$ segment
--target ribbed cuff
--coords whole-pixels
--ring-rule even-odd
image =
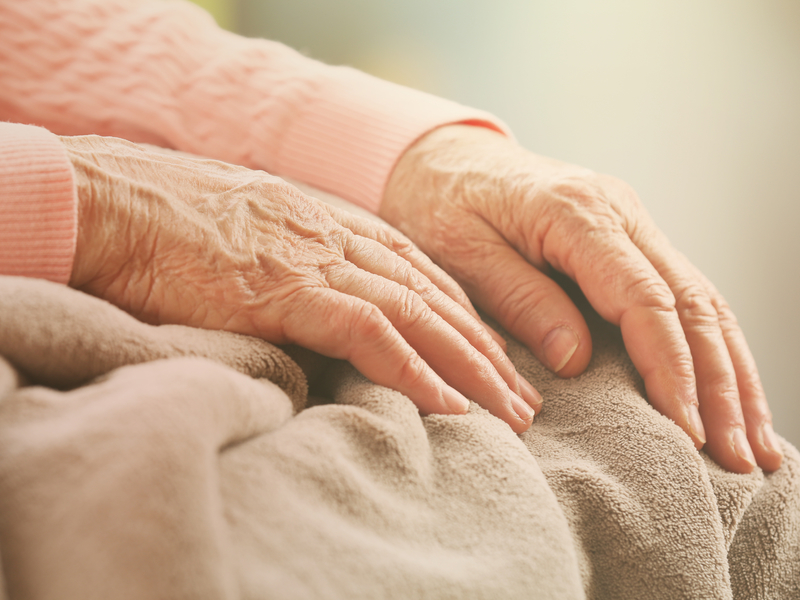
[[[319,85],[316,95],[303,108],[303,112],[294,118],[284,136],[280,151],[278,172],[339,195],[373,212],[378,212],[385,186],[396,163],[406,149],[427,132],[447,124],[463,123],[488,127],[510,136],[510,131],[503,122],[486,112],[466,107],[444,99],[375,78],[350,68],[342,67]]]
[[[70,281],[77,236],[77,194],[72,167],[64,148],[56,136],[43,128],[9,123],[0,123],[0,274],[40,278],[66,284]]]

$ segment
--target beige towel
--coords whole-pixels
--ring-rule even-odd
[[[723,471],[694,450],[687,437],[643,400],[642,384],[624,353],[617,330],[586,311],[596,346],[587,374],[567,382],[551,376],[526,350],[510,340],[509,356],[547,399],[530,432],[520,436],[477,406],[467,416],[420,416],[404,396],[368,382],[343,363],[328,361],[315,393],[330,397],[304,409],[305,381],[299,368],[279,349],[253,338],[174,326],[146,326],[104,302],[44,281],[0,277],[0,456],[0,560],[9,598],[107,599],[208,598],[505,598],[800,598],[800,454],[785,443],[785,465],[775,474],[734,475]]]

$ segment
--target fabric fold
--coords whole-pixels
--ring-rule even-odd
[[[154,326],[143,323],[105,301],[66,287],[56,285],[46,281],[20,277],[0,277],[0,355],[34,382],[59,389],[72,389],[107,374],[120,367],[174,357],[204,357],[232,368],[251,377],[268,379],[282,388],[292,400],[295,411],[302,410],[307,398],[307,385],[305,377],[299,366],[280,349],[262,340],[228,332],[205,330],[177,325]]]
[[[326,362],[322,397],[295,414],[287,396],[264,378],[269,378],[294,397],[294,410],[301,409],[305,382],[296,364],[262,341],[229,333],[143,325],[112,306],[61,285],[23,278],[0,277],[0,556],[11,595],[56,581],[69,582],[72,597],[383,598],[551,598],[555,599],[796,598],[800,592],[800,454],[784,441],[785,463],[773,474],[736,475],[723,471],[695,449],[682,430],[647,404],[640,379],[627,356],[618,331],[582,305],[595,344],[593,359],[584,375],[567,381],[553,376],[523,347],[508,336],[509,354],[518,369],[544,394],[546,404],[529,431],[520,436],[475,404],[466,416],[421,416],[407,397],[367,381],[345,362]],[[93,575],[74,579],[74,571]]]

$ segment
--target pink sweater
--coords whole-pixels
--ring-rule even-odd
[[[39,125],[59,135],[101,134],[170,147],[295,178],[334,193],[377,212],[386,182],[397,160],[409,145],[432,128],[451,123],[472,123],[506,132],[505,125],[489,114],[383,81],[346,67],[332,67],[307,58],[278,43],[243,38],[220,29],[206,13],[185,1],[147,2],[131,0],[0,0],[0,120]],[[17,274],[68,282],[76,238],[76,194],[71,167],[56,135],[37,127],[0,123],[0,274]]]

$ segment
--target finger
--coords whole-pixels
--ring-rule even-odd
[[[605,319],[620,326],[625,346],[634,365],[644,380],[649,400],[657,410],[677,423],[691,438],[698,449],[706,443],[705,432],[699,411],[696,384],[691,352],[675,307],[675,299],[669,287],[650,262],[621,228],[596,226],[589,230],[553,232],[563,240],[568,240],[571,251],[562,262],[566,272],[577,282],[592,305]]]
[[[712,302],[717,312],[720,326],[734,368],[740,400],[749,442],[759,466],[768,471],[773,471],[779,468],[784,456],[772,427],[772,418],[754,359],[750,351],[744,335],[730,307],[718,291],[696,268],[692,267],[698,279],[702,281],[709,293]]]
[[[398,283],[417,293],[433,311],[441,317],[459,333],[476,349],[489,359],[509,387],[518,395],[522,396],[515,368],[505,353],[493,340],[484,328],[461,306],[435,286],[426,276],[419,272],[407,261],[376,241],[359,236],[352,236],[345,244],[344,251],[346,259],[361,269]],[[541,405],[541,398],[536,394],[530,399],[526,398],[536,411]]]
[[[469,402],[463,395],[445,383],[403,338],[375,305],[361,299],[332,289],[330,288],[303,288],[283,300],[283,329],[287,342],[299,345],[329,357],[346,360],[372,381],[403,393],[425,414],[463,414],[468,410]]]
[[[755,467],[756,462],[747,434],[735,369],[721,325],[718,312],[703,278],[698,274],[685,257],[673,249],[664,236],[657,231],[653,231],[642,244],[644,252],[672,290],[676,302],[675,306],[693,359],[700,413],[707,438],[706,451],[720,466],[734,472],[748,473]]]
[[[705,290],[695,284],[667,277],[676,299],[676,307],[693,359],[700,413],[707,438],[706,451],[722,467],[734,472],[747,473],[755,467],[755,460],[747,438],[734,368],[718,321],[717,314]]]
[[[481,241],[481,251],[461,253],[471,255],[470,263],[462,263],[455,273],[472,297],[510,333],[525,344],[544,365],[565,378],[575,376],[585,369],[591,356],[591,336],[581,313],[560,286],[529,263],[495,232],[484,232],[489,238]]]
[[[782,463],[783,453],[772,426],[772,417],[755,363],[744,336],[730,308],[720,298],[715,300],[723,333],[735,370],[742,410],[746,424],[747,436],[756,459],[756,463],[763,469],[771,472],[777,470]]]
[[[510,425],[517,432],[522,432],[529,427],[533,417],[534,410],[511,390],[488,359],[427,305],[417,293],[401,285],[348,264],[326,269],[326,279],[334,290],[360,298],[377,307],[399,333],[418,354],[443,380]]]
[[[503,351],[507,351],[507,345],[502,336],[484,322],[477,313],[469,299],[461,288],[444,270],[439,267],[410,240],[400,232],[389,226],[365,219],[329,205],[325,205],[337,222],[359,236],[375,240],[399,256],[406,260],[416,269],[423,274],[438,288],[459,304],[486,329]]]

